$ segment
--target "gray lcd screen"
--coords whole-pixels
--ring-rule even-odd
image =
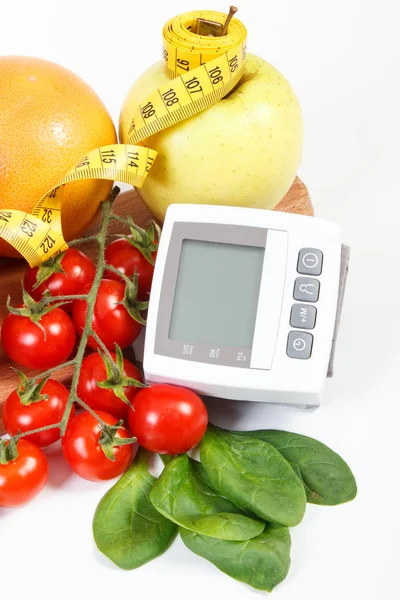
[[[244,348],[252,348],[265,248],[259,247],[183,239],[168,338],[175,340]]]

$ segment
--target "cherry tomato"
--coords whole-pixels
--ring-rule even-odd
[[[97,353],[93,353],[85,358],[82,363],[77,390],[78,397],[91,407],[94,411],[102,410],[112,415],[119,420],[127,418],[129,406],[121,399],[116,395],[112,389],[106,389],[98,387],[97,383],[105,381],[107,378],[106,366],[101,356]],[[124,358],[123,365],[123,376],[132,378],[142,382],[142,378],[140,372],[136,366]],[[139,389],[133,386],[125,386],[123,390],[127,399],[131,402]],[[115,363],[117,358],[115,353],[110,353]]]
[[[17,364],[30,369],[46,370],[58,365],[67,360],[74,347],[76,336],[72,320],[62,308],[55,308],[43,315],[40,320],[40,325],[44,328],[45,332],[27,317],[13,314],[8,314],[4,320],[1,330],[1,340],[6,354]]]
[[[40,393],[50,396],[47,399],[39,400],[26,405],[22,404],[16,389],[9,395],[3,407],[2,418],[6,431],[11,435],[16,435],[19,431],[24,432],[57,423],[61,420],[69,397],[69,391],[63,384],[50,378],[43,387]],[[47,446],[60,439],[60,431],[58,428],[48,430],[23,437],[41,447]],[[73,416],[74,408],[72,408],[71,417]]]
[[[45,456],[42,450],[37,446],[31,442],[25,439],[20,439],[17,444],[18,455],[16,459],[6,464],[0,464],[0,507],[13,507],[20,506],[30,501],[42,490],[46,483],[48,478],[48,464]]]
[[[91,260],[83,253],[73,248],[68,248],[64,254],[60,262],[63,271],[57,272],[53,274],[35,289],[36,277],[38,271],[38,267],[28,267],[25,272],[24,279],[24,285],[27,292],[38,302],[47,288],[52,296],[63,295],[73,295],[80,294],[85,287],[93,281],[96,272],[95,267]],[[68,311],[72,310],[71,304],[66,304],[62,307]]]
[[[113,266],[124,274],[131,278],[134,274],[136,269],[138,276],[138,299],[144,302],[148,300],[152,282],[154,267],[143,255],[138,248],[134,247],[127,239],[123,238],[114,241],[106,248],[105,255],[105,261]],[[123,281],[118,275],[106,270],[106,277],[112,279]],[[151,254],[154,261],[156,258],[157,252],[156,251]]]
[[[131,345],[138,336],[141,330],[142,325],[133,319],[129,314],[127,310],[121,303],[124,297],[125,290],[125,286],[120,282],[108,279],[102,279],[95,305],[92,321],[92,328],[97,334],[109,350],[114,350],[116,342],[122,349]],[[75,300],[73,304],[73,320],[78,334],[81,335],[86,322],[87,304],[85,300]],[[97,342],[91,337],[89,337],[88,344],[91,348],[95,349],[99,348]]]
[[[117,446],[113,447],[115,459],[114,461],[107,458],[99,442],[101,427],[97,420],[88,412],[83,412],[70,421],[62,441],[62,448],[64,456],[73,471],[83,478],[92,481],[99,481],[111,479],[119,475],[126,470],[132,460],[133,448],[132,444]],[[101,411],[97,411],[98,416],[109,425],[114,425],[118,422],[113,416]],[[122,426],[117,432],[116,438],[129,438],[128,431]]]
[[[140,445],[149,451],[161,454],[178,454],[186,452],[200,442],[207,429],[208,417],[207,409],[199,396],[188,389],[165,384],[159,384],[148,388],[142,389],[138,392],[129,411],[128,417],[129,427]]]

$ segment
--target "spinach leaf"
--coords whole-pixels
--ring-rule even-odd
[[[203,466],[199,461],[190,459],[190,463],[191,467],[193,472],[194,472],[198,479],[199,479],[206,485],[210,487],[212,487],[210,480]]]
[[[290,465],[274,447],[262,440],[249,436],[225,431],[210,425],[200,445],[200,455],[202,464],[210,480],[212,487],[243,510],[248,510],[264,520],[289,526],[295,526],[302,520],[305,511],[306,499],[304,488]]]
[[[299,434],[274,430],[261,430],[257,431],[244,432],[246,436],[252,436],[265,441],[274,446],[291,465],[303,483],[309,503],[321,505],[336,505],[353,500],[357,493],[357,485],[353,474],[346,462],[336,453],[324,444],[312,438]]]
[[[149,499],[150,491],[157,480],[148,472],[146,452],[140,449],[134,463],[115,485],[107,492],[100,502],[94,515],[93,526],[94,539],[99,550],[122,569],[134,569],[157,557],[167,549],[176,535],[177,531],[176,525],[165,518],[154,508]]]
[[[291,541],[288,527],[267,523],[264,532],[249,541],[226,541],[200,535],[184,529],[179,530],[184,543],[190,550],[208,560],[226,574],[259,590],[271,591],[277,585],[285,579],[290,566],[290,555]]]
[[[198,478],[204,483],[208,486],[213,489],[211,482],[203,466],[199,461],[195,460],[191,460],[191,465],[193,470]],[[240,510],[237,506],[236,511],[244,514],[254,519],[258,519],[258,517],[248,509],[244,509]]]
[[[167,518],[181,526],[204,535],[227,540],[247,540],[260,534],[265,529],[262,521],[245,516],[237,507],[228,500],[222,497],[202,480],[197,474],[202,471],[202,466],[184,454],[174,458],[165,468],[150,494],[150,499],[156,509]]]

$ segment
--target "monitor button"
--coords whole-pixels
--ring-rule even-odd
[[[323,255],[320,249],[310,248],[304,248],[299,251],[297,269],[298,273],[308,275],[320,275],[322,271]]]
[[[309,333],[305,332],[297,331],[291,331],[288,336],[287,347],[287,354],[290,358],[301,359],[305,360],[310,358],[312,350],[313,342],[313,335]]]

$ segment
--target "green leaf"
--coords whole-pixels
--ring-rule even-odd
[[[53,274],[58,273],[66,274],[61,264],[65,254],[65,251],[64,251],[51,258],[44,262],[39,265],[36,273],[36,277],[35,284],[32,289],[37,289],[40,285],[49,279]]]
[[[154,508],[149,499],[150,492],[156,480],[148,471],[146,453],[140,449],[133,465],[105,495],[100,502],[94,515],[93,526],[94,539],[99,550],[122,569],[134,569],[157,557],[169,547],[176,535],[177,531],[176,525],[166,519]]]
[[[335,452],[322,443],[312,438],[299,434],[274,430],[261,430],[257,431],[246,432],[246,436],[253,436],[267,442],[276,448],[285,459],[289,461],[292,467],[303,483],[309,503],[321,505],[336,505],[353,500],[357,494],[357,485],[353,474],[346,462]]]
[[[160,458],[165,468],[165,466],[166,466],[174,459],[175,455],[161,454],[159,454],[159,458]]]
[[[146,320],[142,317],[141,312],[147,309],[149,303],[144,301],[137,301],[138,279],[138,274],[135,268],[135,272],[130,284],[126,284],[124,297],[121,303],[126,309],[132,318],[141,324],[146,325]]]
[[[15,461],[18,457],[19,453],[18,452],[18,435],[16,436],[11,436],[9,440],[4,440],[0,437],[0,465],[6,465],[11,462]]]
[[[144,388],[148,386],[133,378],[124,375],[124,359],[122,351],[118,344],[115,344],[116,359],[115,363],[109,359],[108,355],[99,348],[98,347],[98,352],[104,363],[106,371],[106,380],[96,383],[98,388],[112,390],[116,396],[129,406],[131,406],[131,403],[128,399],[125,393],[125,388],[131,387]]]
[[[51,376],[49,375],[41,380],[37,381],[34,379],[30,379],[21,371],[15,368],[14,370],[18,375],[20,379],[19,385],[16,391],[22,405],[28,406],[32,403],[38,402],[49,399],[49,395],[41,392],[44,387]]]
[[[210,425],[200,445],[200,455],[202,464],[210,480],[212,487],[243,510],[248,510],[264,520],[289,526],[294,526],[300,523],[304,515],[306,504],[306,497],[304,488],[290,465],[274,447],[262,440],[249,436],[225,431]]]
[[[220,570],[237,580],[245,583],[256,589],[271,592],[273,588],[284,580],[287,575],[290,565],[290,557],[291,541],[288,527],[267,523],[264,532],[258,536],[247,541],[226,541],[200,535],[184,529],[179,530],[184,543],[190,550],[211,562]]]
[[[183,527],[202,534],[222,539],[235,540],[247,540],[260,534],[264,528],[264,522],[246,516],[233,504],[228,500],[222,497],[198,477],[193,467],[195,463],[186,453],[176,457],[167,465],[151,492],[150,500],[159,512],[172,521]],[[197,463],[196,471],[201,468]]]
[[[157,222],[153,220],[150,220],[148,225],[147,232],[149,242],[149,246],[154,250],[157,250],[159,241],[161,236],[161,229]],[[154,260],[153,263],[154,265]]]
[[[191,467],[193,471],[197,477],[199,479],[206,485],[210,487],[212,487],[211,482],[203,466],[200,462],[195,460],[191,460]]]
[[[130,229],[131,234],[127,236],[120,236],[124,239],[141,253],[146,260],[152,265],[154,265],[153,253],[158,250],[158,240],[160,239],[161,229],[155,221],[150,220],[147,229],[144,229],[135,224],[132,218],[128,215],[126,222]]]

